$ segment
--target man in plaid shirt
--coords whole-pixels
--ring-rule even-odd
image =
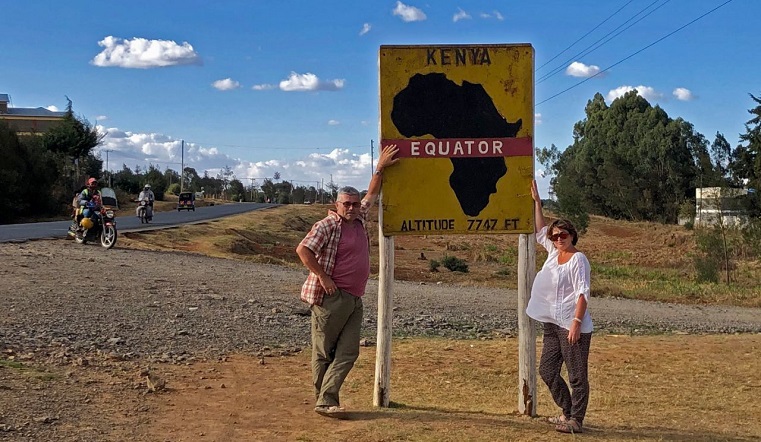
[[[375,172],[370,182],[366,196],[360,202],[360,195],[357,189],[348,186],[339,189],[335,210],[331,209],[326,217],[314,224],[311,230],[298,246],[296,252],[310,272],[301,290],[301,300],[311,305],[312,359],[312,369],[316,400],[316,412],[322,415],[341,418],[345,415],[344,409],[340,407],[339,390],[359,355],[360,332],[363,314],[362,298],[370,272],[369,251],[369,238],[365,225],[365,219],[370,208],[380,193],[383,169],[399,161],[393,158],[399,150],[395,144],[382,149]]]

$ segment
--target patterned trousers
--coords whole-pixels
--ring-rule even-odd
[[[591,333],[581,333],[579,341],[572,345],[567,340],[569,331],[552,323],[544,323],[543,348],[539,368],[541,378],[549,388],[554,401],[562,409],[564,417],[575,419],[579,424],[583,423],[589,399],[588,361],[591,339]],[[561,369],[564,362],[566,364],[570,385],[570,389],[561,375]]]

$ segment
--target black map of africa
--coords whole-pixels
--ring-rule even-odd
[[[444,138],[500,138],[515,137],[523,124],[520,118],[514,123],[509,123],[499,113],[481,84],[470,83],[465,80],[461,86],[446,78],[445,73],[415,74],[407,86],[394,97],[391,115],[392,121],[401,134],[408,138],[430,135],[437,139]],[[491,158],[451,158],[454,168],[449,180],[450,186],[454,192],[465,214],[469,216],[477,216],[488,204],[490,195],[496,192],[496,183],[508,171],[503,157]]]

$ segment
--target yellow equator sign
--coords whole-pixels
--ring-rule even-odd
[[[381,46],[379,53],[381,146],[396,144],[399,148],[400,163],[384,171],[383,190],[383,231],[385,235],[412,234],[533,233],[533,204],[530,194],[530,183],[534,176],[534,94],[533,85],[534,53],[530,44],[483,45]]]

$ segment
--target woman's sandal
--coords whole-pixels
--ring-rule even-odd
[[[556,425],[563,424],[567,422],[568,420],[569,419],[565,417],[565,415],[560,414],[562,415],[548,417],[547,421],[551,424]]]
[[[582,426],[574,419],[568,419],[564,422],[556,424],[555,430],[562,433],[570,433],[568,434],[582,433]]]

